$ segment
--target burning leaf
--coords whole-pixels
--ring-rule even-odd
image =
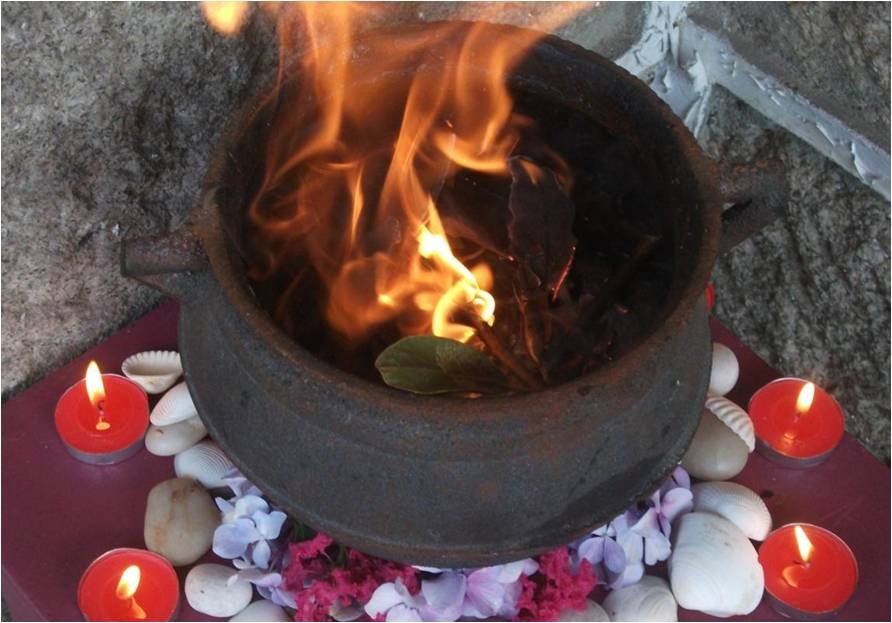
[[[509,200],[510,219],[508,224],[509,252],[522,266],[530,271],[545,288],[552,300],[556,299],[561,286],[569,272],[577,242],[572,230],[575,213],[575,207],[560,185],[554,172],[522,158],[516,157],[507,161],[513,180]]]
[[[490,393],[502,391],[508,386],[507,380],[494,361],[476,349],[458,341],[429,335],[404,337],[384,350],[376,360],[375,365],[387,385],[419,394],[432,394],[452,392],[469,392]]]

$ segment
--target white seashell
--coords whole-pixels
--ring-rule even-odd
[[[674,530],[674,543],[668,566],[671,588],[677,602],[683,608],[701,611],[712,616],[722,617],[749,614],[760,604],[764,588],[764,576],[755,549],[745,534],[730,521],[711,513],[692,512],[682,516]]]
[[[741,472],[745,466],[749,457],[749,449],[741,438],[707,409],[704,409],[703,416],[692,441],[682,461],[682,466],[695,478],[702,480],[724,480],[732,478]]]
[[[235,466],[216,443],[208,440],[197,444],[176,455],[174,462],[175,473],[179,477],[195,479],[208,489],[223,487],[225,483],[221,478]]]
[[[168,391],[159,401],[151,412],[150,419],[151,423],[157,426],[165,426],[197,416],[197,411],[185,382],[181,382]]]
[[[229,621],[234,621],[280,622],[284,623],[292,620],[286,613],[283,608],[266,599],[262,599],[252,603],[236,615],[229,619]]]
[[[693,511],[698,512],[710,512],[721,516],[733,523],[750,539],[758,541],[764,540],[771,530],[772,520],[766,505],[760,496],[745,486],[730,482],[707,482],[697,484],[692,487],[693,497]]]
[[[725,345],[715,342],[713,346],[712,368],[711,369],[709,387],[709,393],[713,395],[723,396],[732,390],[738,381],[739,375],[739,363],[733,351]]]
[[[581,610],[567,609],[560,614],[558,621],[565,623],[574,622],[606,622],[611,620],[604,608],[600,605],[590,599],[586,601],[587,606],[585,610]]]
[[[661,578],[645,575],[637,583],[612,591],[604,601],[603,606],[612,621],[677,621],[677,604],[667,582]]]
[[[191,447],[207,435],[207,431],[200,418],[196,415],[188,419],[166,426],[160,427],[151,425],[145,437],[145,446],[148,451],[157,456],[171,456],[179,453]]]
[[[184,590],[188,603],[194,610],[213,617],[230,617],[244,610],[251,601],[253,594],[253,585],[243,579],[229,583],[231,576],[237,573],[236,569],[218,564],[207,563],[197,565],[190,570],[185,581]]]
[[[179,353],[172,351],[147,351],[134,354],[126,359],[122,364],[121,368],[124,375],[139,385],[149,394],[158,394],[170,388],[182,374],[183,370]]]
[[[755,437],[754,426],[751,419],[746,411],[733,402],[723,396],[708,396],[705,404],[706,408],[710,411],[722,422],[738,435],[743,440],[751,453],[755,448]]]

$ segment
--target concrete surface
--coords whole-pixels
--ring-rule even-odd
[[[890,45],[890,2],[692,2],[687,8],[688,17],[718,33],[726,35],[737,51],[749,61],[836,116],[887,151],[890,146],[890,74],[889,67]]]
[[[716,89],[711,100],[711,109],[701,142],[709,154],[718,159],[742,162],[778,156],[786,164],[791,193],[787,216],[718,260],[713,279],[716,290],[715,314],[758,354],[789,375],[811,379],[832,393],[847,411],[847,429],[879,457],[889,462],[890,422],[890,204],[807,145],[773,125],[722,89]]]

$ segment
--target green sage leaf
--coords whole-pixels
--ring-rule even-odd
[[[509,386],[506,377],[492,359],[474,348],[456,340],[427,335],[404,337],[384,350],[376,360],[375,364],[385,383],[396,388],[420,394],[433,394],[453,392],[502,393]]]

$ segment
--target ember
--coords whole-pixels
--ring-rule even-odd
[[[424,28],[356,35],[356,26],[373,8],[337,3],[282,7],[278,24],[281,57],[277,80],[268,97],[276,110],[266,140],[263,169],[247,214],[249,275],[261,300],[284,330],[316,354],[350,371],[376,378],[373,361],[390,368],[409,358],[413,369],[400,371],[401,388],[425,393],[481,391],[478,383],[462,387],[453,375],[469,376],[457,361],[477,361],[472,354],[451,361],[449,371],[436,359],[437,341],[412,342],[412,336],[434,336],[463,343],[447,350],[457,354],[474,348],[495,359],[507,382],[493,385],[492,391],[536,389],[578,376],[614,358],[652,323],[667,292],[672,258],[656,249],[661,237],[654,221],[659,202],[646,189],[647,166],[608,111],[601,113],[607,123],[601,128],[571,110],[515,92],[508,77],[543,35],[531,30],[506,30],[484,22],[448,22]],[[431,384],[430,369],[448,382]],[[619,168],[634,172],[610,179]]]

